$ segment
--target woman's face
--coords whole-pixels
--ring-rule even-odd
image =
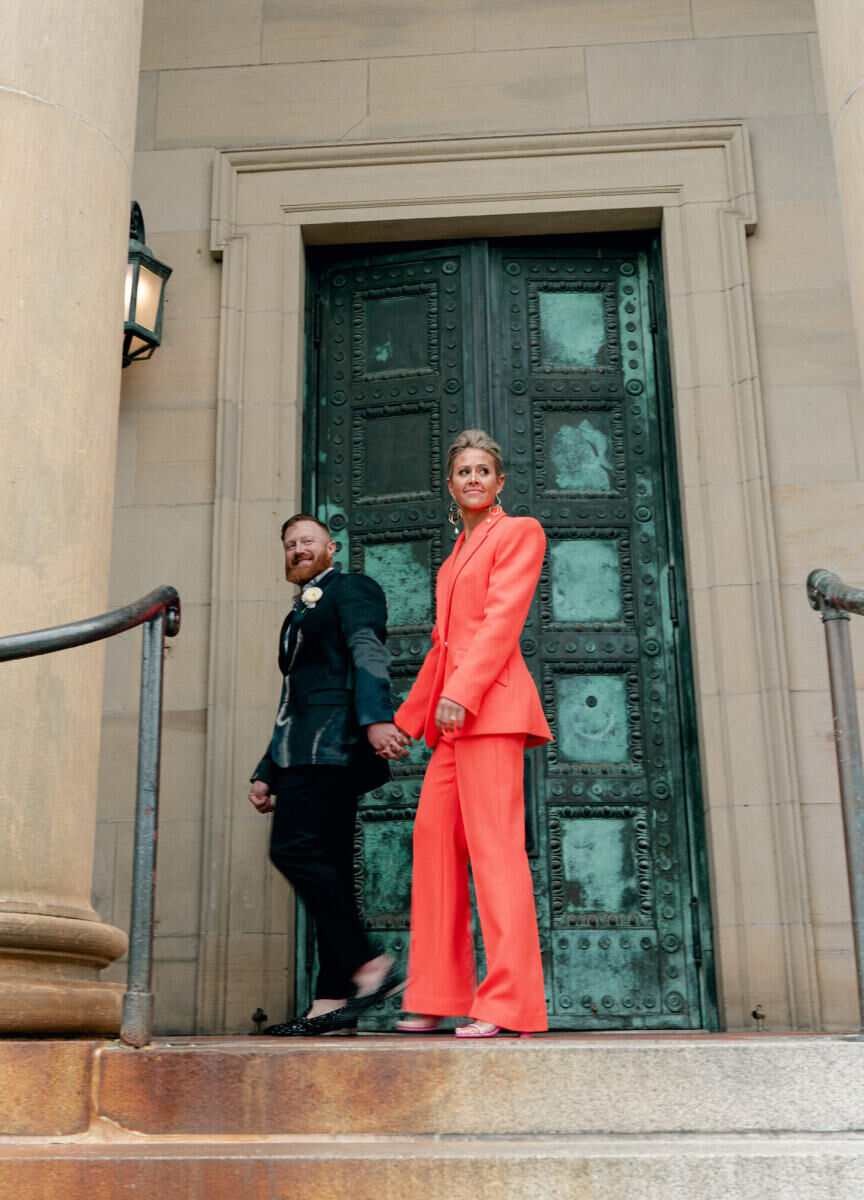
[[[487,451],[476,448],[468,448],[460,453],[454,460],[451,475],[447,481],[450,493],[462,511],[480,510],[491,507],[495,502],[497,494],[504,485],[504,475],[495,475],[495,466],[494,459]]]

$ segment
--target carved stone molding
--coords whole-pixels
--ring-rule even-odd
[[[328,172],[358,169],[402,167],[413,168],[426,164],[453,165],[455,184],[462,163],[528,161],[540,158],[567,158],[614,155],[621,157],[651,153],[720,151],[725,159],[724,173],[728,187],[724,200],[738,210],[749,233],[756,225],[755,189],[746,126],[731,122],[652,127],[637,127],[526,135],[469,136],[450,138],[228,150],[217,153],[211,216],[211,249],[218,256],[235,223],[236,186],[240,176],[265,173]],[[657,204],[677,186],[641,179],[638,185],[629,182],[606,188],[557,188],[520,190],[522,201],[594,198],[602,193],[633,197],[641,208],[649,195]],[[305,194],[299,199],[293,181],[286,185],[280,208],[283,213],[367,209],[383,201],[346,192],[334,199]],[[447,206],[481,202],[492,203],[513,202],[513,188],[503,187],[499,190],[474,191],[470,198],[456,190],[435,196],[415,191],[382,202],[391,206],[434,203]]]

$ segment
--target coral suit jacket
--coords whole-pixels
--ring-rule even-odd
[[[424,734],[428,746],[434,747],[440,735],[433,719],[441,695],[466,708],[465,725],[452,736],[524,733],[529,747],[552,740],[537,690],[521,654],[519,640],[541,570],[546,538],[538,521],[528,517],[513,518],[501,513],[484,520],[473,532],[466,545],[464,530],[437,574],[436,619],[432,634],[432,645],[407,698],[394,717],[396,724],[415,739]]]

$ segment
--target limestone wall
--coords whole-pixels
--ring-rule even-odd
[[[215,461],[215,398],[218,344],[220,269],[209,253],[205,219],[210,155],[199,153],[198,189],[191,195],[189,171],[170,205],[170,231],[160,232],[161,216],[154,202],[143,201],[148,243],[155,254],[174,268],[165,309],[164,344],[149,362],[133,365],[124,372],[119,427],[117,487],[112,556],[111,605],[124,603],[164,581],[179,587],[183,606],[181,636],[168,643],[165,675],[161,812],[158,849],[157,960],[155,971],[159,1028],[190,1031],[194,1022],[201,846],[213,486]],[[94,906],[127,928],[136,771],[140,667],[140,633],[114,639],[108,644]]]
[[[153,359],[124,372],[111,599],[119,604],[164,581],[178,586],[184,601],[183,632],[168,652],[157,953],[157,1024],[162,1030],[191,1031],[194,1023],[204,837],[203,818],[221,271],[208,252],[213,148],[589,128],[742,119],[752,138],[758,225],[748,247],[786,630],[791,714],[794,723],[820,1020],[831,1029],[857,1023],[839,811],[821,626],[807,606],[803,581],[812,566],[825,566],[864,586],[864,421],[836,184],[811,0],[389,0],[146,0],[134,196],[143,206],[150,247],[175,268],[167,292],[164,343]],[[238,792],[235,843],[247,865],[231,887],[235,937],[227,1008],[233,1028],[247,1028],[240,1017],[262,1003],[275,1019],[290,1001],[290,923],[287,894],[266,863],[265,828]],[[103,918],[123,925],[128,905],[137,703],[137,642],[129,637],[109,648],[95,905]],[[723,881],[747,895],[752,928],[776,924],[777,914],[761,902],[758,858],[743,877]],[[261,633],[260,690],[277,695],[277,678],[269,657],[275,627]],[[714,442],[697,448],[721,472],[730,443],[719,428]],[[278,549],[262,538],[256,572],[278,578]],[[749,652],[731,640],[716,649],[730,669]],[[757,797],[740,796],[761,828],[773,820]],[[859,669],[864,690],[864,625],[855,626]],[[715,877],[724,878],[723,847],[717,843]],[[268,708],[259,704],[261,738],[267,738]],[[763,997],[740,997],[746,1010]]]

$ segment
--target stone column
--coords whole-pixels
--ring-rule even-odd
[[[859,359],[864,379],[864,215],[864,9],[860,0],[815,0],[820,44],[842,210]]]
[[[106,609],[121,360],[122,312],[143,0],[3,0],[0,9],[0,145],[4,179],[0,197],[0,361],[3,373],[0,448],[0,634],[16,633],[98,614]],[[99,970],[124,952],[126,935],[101,921],[90,905],[104,649],[99,645],[0,666],[0,807],[3,845],[0,854],[0,1032],[113,1032],[118,1028],[121,988],[99,980]]]

